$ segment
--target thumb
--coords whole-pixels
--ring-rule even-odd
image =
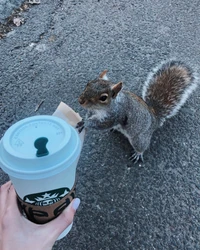
[[[61,214],[55,219],[46,224],[46,228],[52,237],[53,238],[56,240],[61,233],[73,222],[74,216],[78,208],[80,203],[80,199],[79,198],[75,198]]]

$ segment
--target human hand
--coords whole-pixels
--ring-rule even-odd
[[[45,224],[35,224],[25,218],[20,212],[18,208],[17,201],[16,193],[13,186],[10,181],[0,187],[0,250],[20,250],[24,249],[35,250],[48,250],[52,249],[53,245],[58,237],[72,222],[76,211],[81,201],[78,198],[74,199],[66,209],[55,219]]]

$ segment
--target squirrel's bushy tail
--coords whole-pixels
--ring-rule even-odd
[[[178,61],[172,61],[174,60],[164,63],[160,66],[156,68],[149,76],[144,86],[143,91],[143,98],[147,105],[153,108],[155,114],[158,118],[162,124],[166,118],[170,118],[176,114],[192,92],[197,86],[197,81],[195,75],[190,68],[183,63]]]

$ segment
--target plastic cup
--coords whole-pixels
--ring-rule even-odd
[[[69,204],[75,195],[75,189],[76,169],[81,150],[81,141],[77,132],[74,128],[65,121],[60,118],[53,116],[42,115],[27,118],[20,121],[11,126],[6,132],[0,142],[0,166],[9,176],[15,188],[18,198],[19,205],[29,220],[35,223],[43,224],[57,217]],[[65,236],[70,231],[72,224],[59,236],[59,239]]]

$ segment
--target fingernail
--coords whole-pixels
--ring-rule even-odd
[[[80,204],[80,199],[79,198],[75,198],[73,201],[72,206],[74,210],[77,210]]]

